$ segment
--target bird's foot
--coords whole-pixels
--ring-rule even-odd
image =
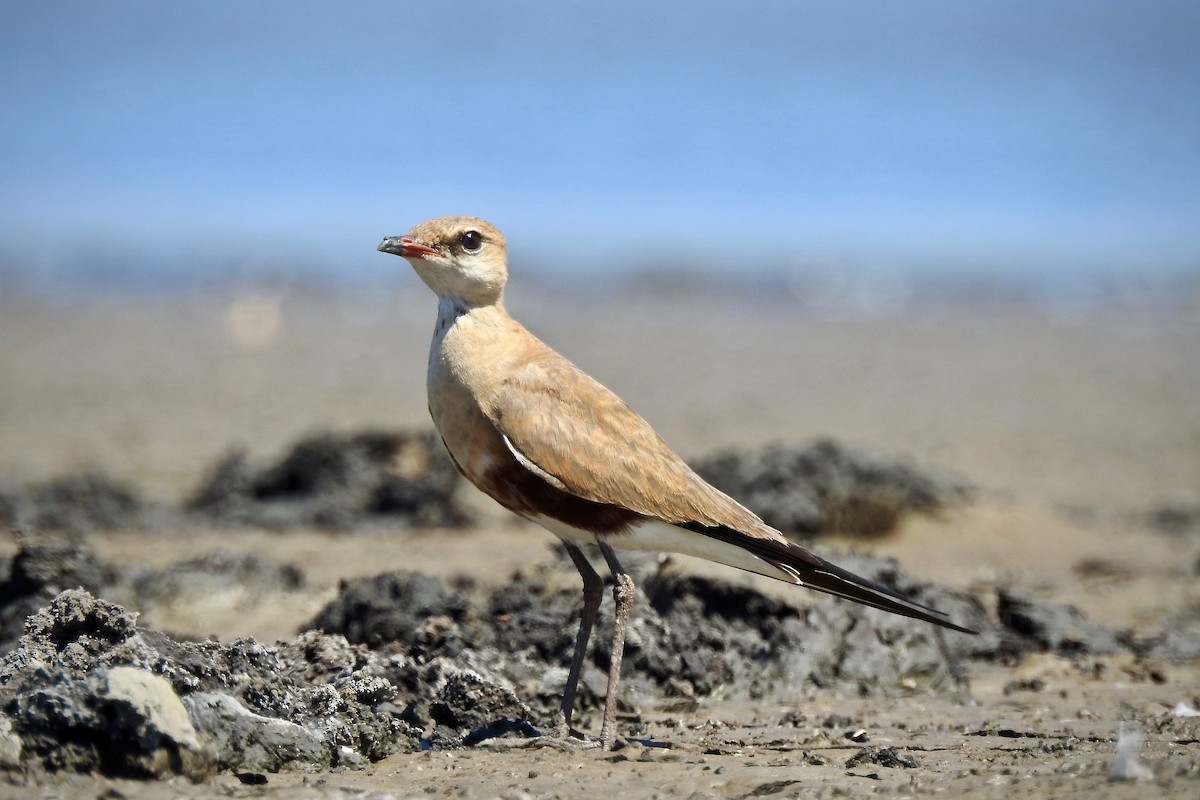
[[[494,748],[527,749],[534,749],[546,747],[566,751],[578,751],[596,749],[600,749],[601,743],[598,739],[587,737],[573,730],[569,735],[558,735],[552,732],[524,739],[500,738],[482,741],[479,745]]]
[[[546,747],[571,752],[590,750],[607,750],[620,749],[627,744],[624,738],[619,736],[611,743],[606,743],[601,739],[590,736],[560,723],[552,729],[542,734],[523,739],[500,738],[481,741],[480,745],[495,747],[519,749],[530,749]]]

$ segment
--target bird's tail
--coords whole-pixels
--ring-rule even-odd
[[[963,633],[974,634],[978,632],[952,623],[945,613],[916,602],[889,588],[855,574],[819,557],[799,545],[783,540],[749,535],[725,526],[710,526],[695,522],[678,525],[683,528],[741,548],[774,568],[770,575],[778,578],[780,572],[796,584],[900,615],[920,620]]]

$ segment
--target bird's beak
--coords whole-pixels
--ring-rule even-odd
[[[407,258],[424,258],[431,255],[436,256],[440,255],[439,251],[419,243],[409,236],[386,237],[378,247],[379,251],[396,255]]]

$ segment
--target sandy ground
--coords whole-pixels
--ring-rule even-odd
[[[700,456],[721,448],[829,436],[962,473],[983,488],[978,502],[936,518],[912,518],[891,538],[871,543],[830,542],[897,557],[914,576],[969,590],[1009,584],[1044,599],[1074,604],[1110,627],[1156,631],[1167,614],[1200,613],[1200,530],[1171,535],[1152,528],[1146,515],[1168,503],[1194,505],[1200,493],[1200,308],[1195,301],[1052,310],[999,304],[865,316],[802,316],[785,301],[681,296],[650,302],[617,295],[567,296],[516,283],[509,306],[528,326],[628,400],[685,455]],[[226,774],[210,785],[115,781],[79,776],[0,782],[2,797],[366,797],[819,796],[944,793],[958,797],[1123,797],[1200,795],[1200,743],[1168,713],[1177,702],[1200,703],[1200,664],[1165,665],[1153,676],[1124,657],[1070,661],[1043,655],[1013,668],[978,668],[966,696],[923,695],[889,700],[824,695],[807,690],[753,704],[712,704],[682,715],[663,704],[626,721],[640,736],[671,747],[635,747],[613,754],[486,749],[393,756],[366,772],[270,776],[267,786],[249,786]],[[261,458],[275,457],[301,433],[324,428],[425,427],[424,362],[435,306],[423,288],[404,278],[389,296],[332,296],[295,290],[218,291],[187,297],[111,297],[59,303],[0,295],[0,481],[15,485],[90,466],[102,469],[162,502],[176,502],[193,490],[219,457],[236,445]],[[501,582],[513,566],[549,558],[548,535],[497,516],[479,531],[410,534],[236,531],[142,531],[98,535],[90,542],[105,558],[163,565],[219,549],[248,551],[300,566],[308,579],[304,591],[199,598],[142,620],[146,625],[198,635],[284,637],[332,596],[338,579],[400,567]],[[843,715],[867,731],[870,746],[892,746],[920,762],[910,769],[845,763],[863,747],[819,726],[829,714]],[[1119,731],[1137,727],[1146,738],[1137,752],[1153,771],[1153,783],[1109,782]],[[1004,692],[1013,681],[1041,677],[1042,691]],[[798,727],[778,725],[789,710],[808,720]]]
[[[1200,300],[1170,308],[1139,306],[1052,312],[1016,307],[974,307],[869,316],[803,316],[783,300],[593,297],[556,295],[518,284],[510,289],[510,309],[533,330],[627,400],[686,456],[706,455],[719,448],[829,436],[961,471],[983,486],[1048,504],[1138,508],[1200,486]],[[37,477],[95,464],[159,496],[173,497],[192,488],[220,454],[236,443],[259,455],[274,455],[309,428],[428,425],[424,387],[425,364],[435,307],[429,292],[409,277],[392,296],[333,296],[297,291],[213,292],[202,296],[119,298],[56,305],[0,295],[0,477]]]

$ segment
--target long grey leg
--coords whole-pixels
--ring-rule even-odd
[[[608,681],[601,735],[601,747],[606,750],[612,749],[616,739],[616,716],[617,692],[627,624],[633,605],[635,589],[633,580],[621,565],[611,547],[598,538],[598,545],[614,577],[613,592],[616,608]]]
[[[581,576],[583,581],[583,609],[567,680],[560,708],[560,717],[555,735],[564,739],[570,736],[574,705],[580,676],[583,664],[586,658],[587,646],[601,603],[604,583],[576,544],[564,540],[563,544]]]

